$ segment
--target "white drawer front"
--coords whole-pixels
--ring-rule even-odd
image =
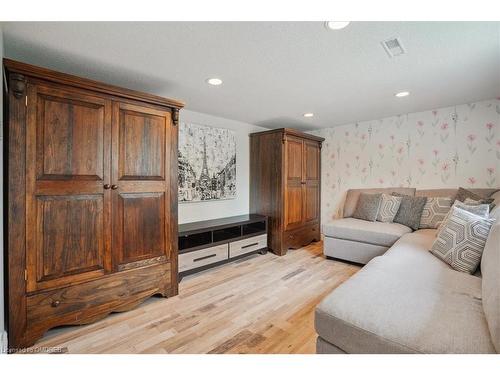
[[[213,247],[181,254],[179,254],[179,272],[185,271],[224,260],[228,259],[228,244],[216,246]]]
[[[230,243],[229,246],[229,254],[230,258],[233,257],[251,252],[260,249],[267,247],[267,234],[257,236],[248,238]]]

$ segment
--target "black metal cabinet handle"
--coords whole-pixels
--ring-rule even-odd
[[[209,255],[202,257],[194,259],[193,258],[193,262],[195,262],[203,260],[217,256],[215,255],[217,254],[212,254],[210,255]]]
[[[258,245],[258,242],[250,244],[240,247],[242,248],[240,249],[243,249],[257,245]]]

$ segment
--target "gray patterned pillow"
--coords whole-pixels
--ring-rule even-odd
[[[373,194],[361,193],[358,200],[356,208],[353,214],[353,217],[359,219],[370,221],[376,221],[376,220],[380,206],[381,200],[381,194]]]
[[[431,249],[431,253],[448,264],[454,269],[460,271],[472,274],[477,268],[480,262],[486,241],[494,220],[480,217],[457,207],[452,207],[452,212],[448,220],[443,227],[433,244]]]
[[[428,197],[421,216],[419,228],[422,229],[437,229],[444,220],[450,209],[452,205],[453,201],[451,198],[445,197]]]
[[[489,218],[489,204],[473,204],[475,203],[469,204],[468,201],[475,202],[466,198],[465,203],[455,200],[453,207],[457,207],[464,210],[484,218]],[[437,234],[438,237],[442,229],[449,218],[453,211],[450,208],[450,210],[442,222],[439,227],[439,230]]]
[[[420,229],[419,228],[420,221],[423,209],[426,203],[427,199],[426,197],[417,197],[405,195],[402,195],[398,193],[392,193],[393,196],[401,196],[402,200],[398,211],[393,221],[407,226],[414,230]]]
[[[398,211],[403,197],[389,195],[387,194],[382,194],[380,206],[379,211],[377,217],[377,221],[384,222],[393,222],[394,218]]]

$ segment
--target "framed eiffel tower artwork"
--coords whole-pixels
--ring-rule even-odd
[[[228,199],[234,199],[236,195],[236,144],[234,132],[228,129],[218,128],[188,123],[181,123],[179,128],[178,179],[178,202],[193,202]]]

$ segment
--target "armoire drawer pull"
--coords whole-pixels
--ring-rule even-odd
[[[118,189],[118,185],[113,185],[115,184],[111,185],[111,189],[114,190]]]
[[[56,300],[52,302],[51,304],[52,308],[53,306],[54,308],[59,306],[60,305],[60,301],[58,300]]]
[[[217,254],[212,254],[202,257],[194,259],[193,258],[193,262],[195,262],[203,260],[217,256]]]
[[[104,190],[105,188],[106,190],[111,188],[111,185],[109,184],[104,184],[103,188],[104,186]]]

